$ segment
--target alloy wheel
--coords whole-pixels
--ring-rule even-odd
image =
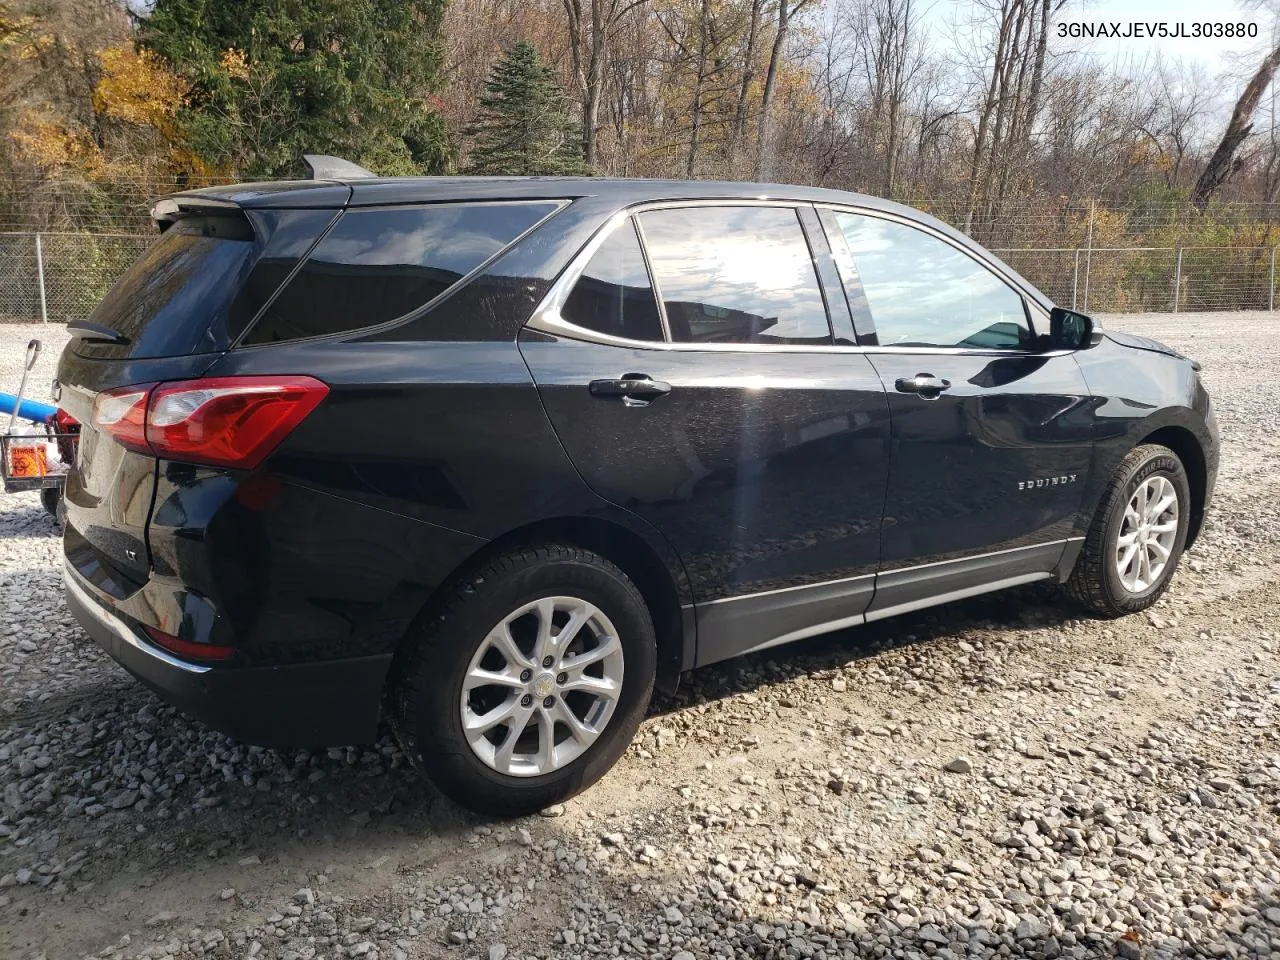
[[[1177,494],[1173,484],[1167,477],[1158,474],[1149,477],[1136,488],[1125,509],[1116,546],[1115,568],[1123,586],[1132,593],[1140,593],[1158,582],[1170,560],[1178,530],[1179,506]]]
[[[623,649],[612,622],[598,607],[578,597],[552,596],[526,603],[503,618],[482,640],[464,675],[460,704],[463,732],[473,752],[484,764],[502,774],[519,777],[539,776],[558,770],[581,756],[600,736],[614,713],[622,688],[624,669]]]

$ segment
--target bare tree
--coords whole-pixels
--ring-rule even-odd
[[[630,11],[643,4],[647,0],[561,0],[567,17],[570,52],[573,72],[582,97],[582,144],[584,158],[588,166],[595,166],[597,159],[597,136],[600,106],[603,98],[609,39],[619,23]]]
[[[710,34],[712,30],[710,0],[701,0],[698,19],[698,41],[695,65],[695,82],[692,100],[690,142],[686,171],[686,177],[693,178],[696,169],[702,129],[705,84],[707,79],[708,47],[711,40]]]
[[[1236,155],[1253,130],[1253,117],[1280,64],[1280,45],[1276,45],[1263,60],[1238,98],[1223,136],[1192,191],[1191,202],[1202,213],[1214,193],[1240,169],[1242,162]]]
[[[1152,123],[1139,126],[1158,153],[1158,165],[1162,171],[1166,186],[1176,187],[1192,152],[1200,144],[1202,124],[1212,103],[1202,69],[1196,64],[1187,65],[1180,61],[1173,64],[1158,60],[1144,76],[1151,91],[1151,109],[1154,115]]]
[[[786,48],[789,27],[796,16],[816,0],[778,0],[776,28],[762,95],[757,140],[757,152],[754,175],[756,180],[763,180],[772,176],[774,145],[772,139],[772,108],[778,74]]]
[[[862,66],[869,102],[869,132],[880,155],[881,178],[878,185],[886,197],[893,196],[899,168],[906,102],[917,74],[925,66],[925,49],[919,36],[920,4],[914,0],[863,0],[854,6],[851,28],[855,33],[861,52]]]
[[[1268,100],[1268,116],[1269,120],[1263,172],[1263,199],[1268,203],[1275,203],[1280,194],[1280,93],[1273,83]]]
[[[984,94],[976,107],[977,119],[969,165],[968,197],[964,228],[972,230],[974,217],[980,205],[985,207],[986,219],[991,219],[1003,202],[1011,177],[1031,151],[1031,139],[1041,107],[1048,37],[1052,17],[1065,5],[1066,0],[978,0],[978,7],[986,13],[974,24],[979,35],[988,37],[988,45],[975,44],[974,53],[984,77]]]
[[[975,0],[954,6],[943,0],[833,0],[819,17],[815,0],[677,0],[629,6],[635,0],[452,0],[447,38],[450,87],[441,93],[442,109],[456,129],[464,129],[494,56],[513,41],[526,37],[559,69],[562,83],[582,93],[584,137],[591,136],[593,163],[600,172],[636,176],[774,177],[929,201],[933,208],[987,241],[1031,221],[1016,214],[1027,203],[1064,209],[1082,199],[1126,199],[1145,186],[1185,189],[1196,183],[1222,131],[1204,134],[1219,79],[1180,64],[1113,62],[1046,42],[1066,0]],[[1235,154],[1234,188],[1246,197],[1280,198],[1280,97],[1262,94],[1254,132]],[[923,26],[933,6],[977,14],[968,33],[940,46]],[[1242,88],[1264,54],[1258,53],[1238,85]],[[588,87],[597,86],[594,123]],[[611,26],[593,41],[596,22]],[[1275,108],[1276,120],[1267,128],[1269,103]]]
[[[821,39],[818,55],[813,66],[814,83],[820,106],[813,137],[813,149],[816,178],[819,183],[836,185],[847,184],[850,180],[848,172],[851,158],[856,149],[858,133],[855,103],[862,99],[862,92],[856,89],[857,73],[855,65],[859,45],[852,31],[848,30],[841,16],[824,21],[819,26]]]
[[[757,44],[759,39],[764,0],[751,0],[749,23],[743,59],[743,65],[733,125],[729,143],[729,155],[734,157],[743,140],[749,111],[748,103],[751,85],[755,77]]]

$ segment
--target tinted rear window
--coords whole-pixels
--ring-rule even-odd
[[[249,332],[243,343],[259,344],[321,336],[373,326],[404,316],[433,300],[560,206],[555,202],[524,203],[449,204],[406,208],[354,210],[347,212],[317,246],[301,268]]]
[[[240,216],[183,219],[167,230],[113,286],[88,319],[93,323],[104,326],[128,338],[128,345],[82,350],[94,354],[147,358],[219,351],[227,346],[226,318],[229,307],[251,269],[258,251],[249,222]]]
[[[700,207],[665,209],[641,213],[639,220],[657,288],[661,291],[672,338],[675,342],[793,344],[829,344],[832,340],[826,309],[811,254],[796,211],[785,207]]]
[[[590,261],[569,296],[562,310],[564,319],[578,326],[609,335],[637,340],[662,341],[664,336],[655,296],[633,222],[629,220],[608,236]]]
[[[148,358],[222,352],[239,336],[337,214],[335,210],[268,210],[181,219],[160,236],[116,283],[88,320],[122,334],[130,343],[117,345],[78,340],[76,353],[99,358]]]

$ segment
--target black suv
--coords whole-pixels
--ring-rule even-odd
[[[1058,309],[1017,274],[951,228],[905,207],[860,195],[777,185],[560,179],[413,179],[311,180],[199,190],[165,199],[153,211],[163,234],[73,334],[60,362],[61,406],[84,425],[77,462],[66,484],[66,597],[82,625],[113,657],[162,696],[238,739],[272,746],[369,742],[385,713],[409,757],[458,803],[497,815],[533,811],[590,785],[617,760],[634,734],[655,686],[673,687],[682,671],[813,635],[1033,580],[1060,580],[1093,613],[1114,617],[1152,605],[1200,529],[1215,481],[1219,443],[1210,401],[1191,361],[1156,342],[1094,329],[1087,317]]]

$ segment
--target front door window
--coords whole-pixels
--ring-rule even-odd
[[[945,241],[916,228],[885,219],[838,211],[833,217],[853,256],[853,265],[843,264],[844,273],[856,268],[857,278],[843,277],[847,286],[861,287],[873,317],[880,346],[925,347],[964,347],[982,349],[1030,349],[1034,339],[1020,295],[987,267]]]

